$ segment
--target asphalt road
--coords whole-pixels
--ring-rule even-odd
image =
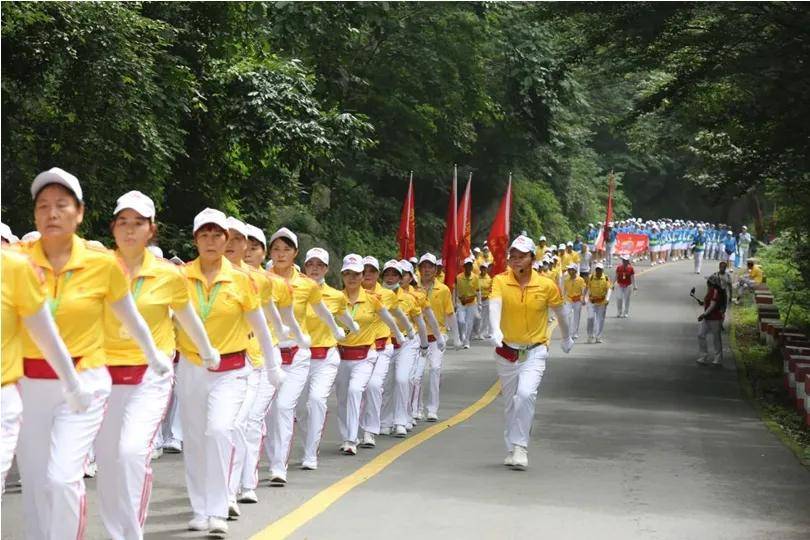
[[[722,369],[696,366],[696,304],[687,295],[693,285],[703,290],[702,279],[690,273],[691,263],[673,263],[638,276],[640,291],[633,297],[630,319],[617,319],[611,304],[603,345],[578,343],[571,355],[563,355],[555,338],[540,393],[526,473],[503,467],[502,402],[500,398],[467,421],[441,432],[405,454],[328,507],[306,512],[292,538],[330,539],[386,537],[394,539],[507,538],[782,539],[807,539],[810,528],[810,474],[763,424],[740,394],[732,359],[727,355]],[[242,517],[231,524],[231,538],[249,538],[402,440],[380,437],[377,450],[361,450],[357,457],[339,456],[335,422],[330,418],[318,471],[299,471],[300,447],[294,452],[287,487],[270,488],[263,469],[258,505],[241,505]],[[154,462],[155,486],[147,526],[147,538],[198,538],[202,535],[184,530],[190,516],[183,479],[182,455],[167,455]],[[468,351],[449,353],[442,381],[442,420],[450,417],[479,399],[496,380],[490,347],[480,342]],[[2,500],[2,539],[21,539],[19,490],[11,486]],[[92,513],[87,538],[105,538],[96,507],[95,481],[87,481]]]

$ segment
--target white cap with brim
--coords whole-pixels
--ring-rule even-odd
[[[542,265],[541,262],[537,261],[534,261],[532,265],[532,268],[535,270],[540,270]]]
[[[436,264],[439,266],[443,266],[443,260],[442,258],[438,258],[436,261]]]
[[[358,273],[362,273],[364,268],[363,262],[363,258],[356,254],[349,254],[344,257],[341,272],[350,271]]]
[[[193,224],[193,235],[202,227],[209,224],[215,225],[226,231],[228,230],[227,216],[222,212],[218,210],[209,208],[206,208],[195,216]]]
[[[546,236],[542,235],[541,237],[540,235],[539,241],[545,241],[547,240]]]
[[[411,257],[408,261],[409,262],[413,265],[417,265],[419,261],[418,258],[414,256],[415,257]]]
[[[403,272],[407,272],[413,274],[414,270],[413,264],[409,261],[405,260],[402,260],[398,262],[402,271]]]
[[[565,250],[566,247],[565,244],[561,244],[563,243],[559,244],[557,249],[560,250]]]
[[[25,242],[36,241],[40,239],[42,234],[38,231],[31,231],[27,233],[21,238],[21,241]]]
[[[402,269],[398,261],[393,259],[386,262],[383,267],[383,272],[384,272],[389,269],[393,269],[397,271],[401,276],[402,272]]]
[[[575,263],[570,263],[567,267],[568,270],[578,270],[578,265]]]
[[[566,244],[567,247],[573,247],[573,245],[574,245],[572,241],[568,241]]]
[[[475,260],[472,256],[468,256],[468,257],[464,259],[463,264],[473,264]]]
[[[532,239],[524,235],[520,235],[514,239],[510,246],[510,250],[512,249],[516,249],[521,252],[526,253],[534,253],[536,248]]]
[[[328,266],[329,264],[329,254],[326,250],[321,248],[316,247],[307,251],[305,258],[305,264],[311,260],[314,259],[318,260],[324,264]]]
[[[261,243],[266,251],[267,245],[266,238],[264,232],[259,228],[253,225],[249,224],[245,224],[245,228],[247,233],[246,236],[255,240]]]
[[[630,255],[626,253],[624,253],[620,255],[620,258],[623,260],[630,260]]]
[[[13,243],[12,240],[14,236],[9,226],[1,222],[0,223],[0,238],[4,239],[10,243]]]
[[[247,228],[245,224],[241,221],[233,217],[228,216],[227,220],[227,225],[229,230],[234,230],[239,233],[246,237],[248,236],[247,232]]]
[[[420,265],[425,262],[435,265],[438,265],[438,262],[436,258],[433,254],[429,253],[424,253],[421,257],[418,262],[419,266]]]
[[[287,228],[286,227],[282,227],[275,232],[271,237],[269,241],[269,245],[272,245],[275,240],[281,238],[285,238],[289,240],[293,243],[295,248],[298,249],[298,240],[297,235]]]
[[[599,262],[595,264],[594,268],[597,269],[604,269],[604,264],[601,262]]]
[[[138,190],[134,190],[126,193],[118,198],[113,215],[116,215],[120,212],[126,209],[131,209],[143,217],[154,220],[156,214],[154,202],[147,196]]]
[[[363,258],[363,265],[366,266],[366,265],[371,266],[376,270],[379,271],[380,269],[379,261],[374,257],[372,256],[367,256]]]
[[[474,253],[480,253],[481,251],[482,250],[478,247],[475,247],[473,250]]]
[[[83,194],[81,186],[77,178],[73,175],[62,169],[57,167],[53,167],[47,171],[42,172],[36,176],[31,186],[32,197],[34,200],[41,189],[50,184],[59,184],[72,191],[79,201],[83,201]]]
[[[149,245],[146,249],[150,251],[153,255],[159,258],[163,258],[164,254],[162,250],[159,246],[153,245]]]

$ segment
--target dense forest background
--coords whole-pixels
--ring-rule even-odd
[[[84,234],[105,240],[115,199],[129,189],[140,189],[157,200],[163,250],[190,258],[192,216],[205,206],[216,207],[269,230],[284,224],[302,233],[304,250],[317,241],[334,251],[394,255],[396,228],[409,170],[414,173],[419,251],[439,248],[453,164],[459,164],[460,183],[473,173],[473,241],[484,240],[510,171],[515,179],[513,230],[565,240],[589,222],[603,219],[608,171],[615,170],[619,181],[617,215],[681,217],[755,225],[758,238],[781,232],[795,245],[795,262],[810,283],[810,151],[810,10],[799,3],[613,3],[607,4],[438,3],[2,3],[2,217],[19,235],[32,228],[31,178],[55,164],[75,173],[84,185],[88,207]]]

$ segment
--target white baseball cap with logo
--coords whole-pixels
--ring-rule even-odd
[[[437,260],[436,258],[436,264],[439,266],[443,266],[443,260],[442,258],[438,258]]]
[[[535,249],[535,245],[532,239],[524,235],[520,235],[515,238],[510,246],[510,250],[512,249],[516,249],[521,252],[526,253],[534,253]]]
[[[395,270],[401,275],[403,270],[402,269],[398,261],[394,259],[384,262],[383,271],[384,272],[389,269],[393,269]]]
[[[275,232],[271,237],[269,241],[269,245],[273,246],[272,245],[275,240],[281,238],[285,238],[291,241],[296,249],[298,248],[298,240],[297,235],[287,228],[286,227],[282,227]]]
[[[46,171],[42,172],[36,176],[31,186],[31,194],[34,200],[41,189],[50,184],[59,184],[70,190],[77,198],[80,202],[83,201],[83,194],[81,186],[78,179],[73,175],[56,166]]]
[[[341,272],[350,271],[358,273],[362,273],[364,268],[363,262],[363,258],[359,255],[355,254],[349,254],[344,257]]]
[[[146,249],[150,251],[153,255],[159,258],[163,258],[164,254],[162,250],[159,246],[153,245],[148,245]]]
[[[151,198],[139,191],[135,190],[126,193],[117,199],[117,203],[113,215],[116,215],[125,209],[129,209],[133,210],[143,217],[154,221],[156,213],[154,203]]]
[[[246,236],[255,240],[261,243],[266,251],[267,247],[266,237],[263,231],[259,228],[253,225],[249,224],[245,224],[245,228],[247,233]]]
[[[597,262],[594,267],[596,269],[604,269],[604,264],[601,262]]]
[[[40,232],[35,230],[36,231],[31,231],[25,234],[21,239],[21,241],[26,242],[35,241],[40,239],[41,238],[41,234]]]
[[[567,267],[568,270],[578,270],[578,265],[575,263],[570,263]]]
[[[380,266],[378,261],[375,257],[371,256],[365,256],[362,261],[364,266],[372,266],[375,270],[379,271],[380,270]]]
[[[229,216],[226,221],[229,230],[234,230],[243,236],[248,237],[246,224],[236,218]]]
[[[227,216],[222,212],[218,210],[210,208],[206,208],[196,215],[193,222],[193,235],[202,227],[209,224],[215,225],[226,231],[228,230]]]
[[[472,256],[468,256],[468,257],[464,259],[463,263],[466,265],[467,264],[473,264],[475,260]]]
[[[427,262],[434,265],[438,265],[438,262],[435,256],[431,253],[426,253],[421,256],[421,257],[418,262],[419,266],[420,265],[425,262]]]
[[[563,250],[567,249],[566,248],[565,244],[562,244],[562,243],[558,245],[558,251]]]
[[[401,269],[403,273],[406,272],[413,274],[414,272],[413,264],[409,261],[403,259],[403,260],[399,261],[399,264]]]
[[[313,259],[319,260],[319,261],[328,266],[329,264],[329,254],[326,250],[321,248],[316,247],[307,251],[305,258],[305,263]]]

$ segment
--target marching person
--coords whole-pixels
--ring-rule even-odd
[[[713,343],[713,349],[714,357],[711,365],[717,367],[722,366],[722,324],[725,317],[726,299],[724,287],[721,281],[715,274],[707,279],[707,292],[703,300],[697,302],[706,309],[698,317],[699,324],[698,337],[699,350],[701,354],[695,362],[705,366],[708,355],[707,337],[711,335]]]
[[[437,262],[435,256],[427,252],[420,258],[419,267],[421,275],[421,287],[425,292],[440,328],[441,334],[429,333],[428,339],[430,343],[426,361],[428,365],[428,385],[427,396],[424,401],[426,408],[426,418],[428,422],[434,422],[438,420],[438,411],[440,403],[440,380],[447,333],[451,334],[455,348],[461,347],[456,317],[449,288],[436,278]],[[420,406],[415,417],[416,421],[423,417],[422,401],[420,397]]]
[[[112,386],[105,416],[97,437],[95,457],[99,470],[97,483],[102,520],[109,535],[115,539],[141,539],[151,493],[152,477],[150,462],[153,440],[168,406],[173,381],[171,370],[161,374],[149,367],[146,357],[128,332],[107,309],[104,314],[105,350]],[[130,191],[118,198],[110,227],[116,244],[115,254],[131,279],[131,293],[139,312],[147,324],[158,349],[168,357],[173,357],[177,347],[173,316],[193,340],[202,357],[214,366],[218,361],[218,352],[213,349],[203,326],[191,305],[185,279],[178,267],[163,259],[155,257],[147,246],[156,237],[155,208],[152,199],[138,191]]]
[[[127,278],[113,252],[88,246],[86,241],[76,236],[76,230],[83,220],[85,208],[81,186],[76,177],[60,168],[53,168],[38,175],[31,185],[36,226],[41,235],[38,240],[21,243],[20,248],[41,271],[49,294],[49,308],[78,373],[83,389],[92,395],[84,412],[76,413],[76,396],[63,393],[55,372],[43,358],[44,354],[31,334],[24,335],[23,368],[25,376],[20,383],[25,418],[20,434],[17,457],[23,488],[23,517],[26,539],[48,538],[82,537],[86,524],[86,496],[83,475],[83,465],[101,425],[111,389],[111,382],[104,345],[104,312],[110,310],[137,343],[151,369],[161,378],[171,373],[171,361],[157,348],[147,325],[139,313],[131,295]]]
[[[564,279],[564,300],[567,305],[568,315],[568,326],[573,339],[575,340],[579,337],[578,332],[580,324],[581,312],[582,308],[585,304],[585,299],[587,292],[587,287],[585,279],[577,273],[578,268],[576,263],[571,263],[567,269],[567,273]],[[583,248],[587,250],[587,245],[583,243]]]
[[[635,278],[635,272],[634,268],[630,262],[630,255],[622,253],[621,257],[622,263],[616,268],[615,275],[615,282],[611,289],[612,291],[617,284],[619,287],[617,305],[617,318],[629,318],[629,312],[631,293],[630,287],[632,284],[632,293],[638,290]]]
[[[583,243],[580,248],[581,250],[579,254],[578,269],[580,277],[587,280],[590,274],[593,256],[593,254],[588,248],[587,244]]]
[[[747,266],[747,262],[750,255],[750,248],[752,241],[752,235],[748,231],[748,227],[744,224],[738,238],[738,248],[740,259],[739,267],[742,268]]]
[[[602,263],[596,263],[594,275],[590,276],[587,282],[588,295],[587,299],[588,305],[588,318],[587,323],[588,343],[602,343],[602,336],[607,307],[611,296],[611,285],[610,281],[604,273],[604,268]]]
[[[491,331],[489,313],[489,300],[492,288],[492,278],[489,274],[489,263],[482,263],[479,269],[479,293],[481,301],[479,310],[480,314],[479,325],[477,339],[490,339]]]
[[[606,233],[606,263],[608,268],[611,268],[613,265],[613,254],[617,237],[617,231],[614,226],[614,222],[609,222],[609,224]]]
[[[238,414],[247,390],[247,378],[251,370],[246,357],[251,331],[258,341],[263,357],[268,365],[266,372],[271,384],[279,387],[285,375],[275,361],[274,347],[255,282],[247,271],[232,264],[225,256],[230,228],[226,216],[219,210],[207,208],[195,216],[192,230],[198,257],[184,267],[188,290],[193,305],[213,345],[220,353],[221,360],[218,365],[207,358],[184,328],[180,330],[178,340],[180,359],[178,367],[178,391],[182,404],[180,409],[184,432],[184,459],[187,488],[194,516],[189,523],[189,529],[220,536],[228,533],[229,499],[229,485],[234,447],[234,432]]]
[[[480,302],[480,290],[479,278],[473,272],[474,261],[472,257],[467,257],[464,261],[463,271],[459,273],[456,277],[454,294],[457,300],[456,304],[457,308],[459,327],[460,332],[464,349],[469,349],[471,345],[470,342],[475,319],[478,313]]]
[[[364,266],[364,261],[359,255],[351,254],[344,257],[341,272],[344,285],[344,293],[352,318],[360,328],[339,341],[338,348],[341,360],[335,382],[338,410],[339,431],[343,441],[340,448],[341,453],[345,455],[356,455],[359,429],[361,402],[365,389],[372,374],[378,353],[375,344],[377,330],[376,323],[381,320],[388,326],[402,343],[404,340],[393,319],[378,297],[362,287]]]
[[[699,226],[696,233],[693,236],[691,240],[691,246],[694,257],[694,270],[695,274],[700,274],[702,269],[703,255],[706,245],[707,239],[702,226]]]
[[[557,287],[550,281],[533,272],[531,268],[535,249],[530,237],[518,236],[511,244],[507,272],[498,275],[493,278],[493,291],[490,300],[491,319],[493,327],[492,343],[495,347],[496,366],[502,389],[505,405],[505,421],[504,438],[507,450],[504,465],[523,471],[528,467],[528,446],[538,391],[546,366],[550,333],[547,317],[550,308],[557,316],[562,337],[562,350],[566,353],[570,352],[573,346],[563,306],[563,300]]]
[[[310,309],[327,325],[336,341],[344,338],[346,332],[336,324],[332,314],[323,302],[322,291],[316,282],[300,273],[293,263],[298,253],[298,236],[284,226],[271,236],[269,243],[272,262],[271,275],[277,276],[292,292],[292,307],[282,311],[283,322],[291,328],[291,334],[280,342],[284,370],[288,378],[274,399],[267,417],[269,436],[265,446],[270,464],[271,483],[275,485],[286,485],[288,461],[292,443],[295,409],[308,380],[311,361],[311,329],[307,323],[307,314]]]
[[[734,264],[734,257],[737,251],[737,243],[732,231],[730,229],[726,232],[726,236],[723,242],[723,260],[732,265]]]
[[[299,401],[297,417],[301,429],[304,449],[301,468],[305,470],[316,470],[318,466],[318,451],[327,420],[327,401],[334,385],[340,363],[340,357],[337,347],[337,341],[331,330],[312,309],[307,309],[306,324],[311,333],[311,361],[307,384]],[[334,318],[341,322],[351,332],[358,332],[359,328],[352,318],[348,310],[347,300],[343,293],[326,284],[325,277],[328,271],[330,259],[328,251],[315,247],[306,252],[304,268],[306,275],[316,283],[321,290],[323,302]]]

